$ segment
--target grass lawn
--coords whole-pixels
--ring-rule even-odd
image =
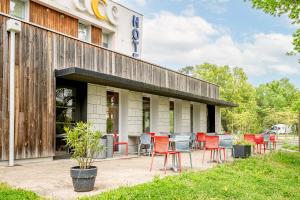
[[[282,148],[290,150],[297,151],[299,150],[299,146],[298,145],[294,145],[286,143],[284,144],[283,144]]]
[[[0,199],[7,200],[34,200],[41,199],[38,195],[33,192],[24,190],[22,189],[18,189],[12,188],[5,184],[1,183],[0,184]]]
[[[194,172],[184,173],[178,176],[172,176],[161,179],[155,178],[153,182],[139,185],[132,187],[124,187],[92,197],[87,197],[83,199],[142,199],[170,199],[174,200],[179,199],[209,199],[213,200],[222,199],[237,199],[246,200],[251,199],[256,200],[260,199],[267,200],[279,200],[283,199],[300,200],[300,153],[277,152],[266,156],[254,157],[247,159],[238,161],[231,164],[221,165],[211,170],[203,172]]]

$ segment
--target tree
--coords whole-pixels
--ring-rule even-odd
[[[287,15],[292,21],[292,24],[300,24],[300,0],[244,0],[247,1],[251,1],[254,8],[262,10],[266,13],[275,16]],[[293,35],[293,40],[294,50],[295,51],[290,54],[300,53],[300,29],[298,29]]]
[[[239,107],[231,109],[225,109],[221,111],[222,117],[222,124],[225,131],[232,131],[253,132],[258,131],[257,118],[256,93],[255,88],[249,83],[246,75],[242,68],[231,68],[227,66],[219,66],[207,63],[203,63],[205,64],[195,66],[193,72],[193,76],[202,79],[215,83],[220,85],[220,98],[224,99],[224,100],[237,103]]]

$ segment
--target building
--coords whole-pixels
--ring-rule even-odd
[[[143,16],[138,13],[110,0],[0,0],[0,116],[0,161],[8,160],[11,154],[16,159],[51,158],[61,156],[67,153],[64,147],[63,134],[63,126],[71,125],[78,121],[88,121],[93,122],[94,128],[105,133],[119,132],[120,140],[129,142],[131,152],[135,151],[137,137],[144,132],[221,132],[220,107],[235,107],[237,105],[219,99],[219,86],[205,81],[197,79],[145,61],[140,60],[142,41]],[[14,117],[8,111],[14,106]],[[14,129],[8,123],[13,119]],[[15,70],[11,80],[11,69]],[[13,88],[16,95],[10,95]],[[14,83],[14,87],[10,87],[10,83]]]

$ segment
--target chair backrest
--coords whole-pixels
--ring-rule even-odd
[[[233,139],[232,135],[219,135],[219,146],[223,148],[227,148],[229,149],[233,148]]]
[[[204,142],[206,138],[206,133],[200,132],[199,131],[196,135],[196,141],[200,142]]]
[[[186,152],[190,151],[190,136],[187,136],[181,135],[179,136],[175,136],[175,150],[178,151],[186,151]]]
[[[276,140],[276,136],[272,134],[270,136],[270,141],[275,142]]]
[[[151,144],[151,135],[147,133],[143,133],[140,137],[140,144],[142,144],[146,145]]]
[[[147,134],[149,134],[153,137],[157,134],[154,132],[150,132]]]
[[[251,142],[255,142],[255,134],[244,134],[244,140],[246,140]]]
[[[190,138],[191,142],[192,142],[196,140],[196,133],[191,133]]]
[[[219,146],[219,136],[206,136],[205,139],[205,148],[218,148]]]
[[[169,147],[169,137],[167,136],[154,136],[154,152],[159,153],[163,153],[168,151]]]
[[[270,135],[268,134],[263,134],[263,138],[264,142],[269,142],[270,140]]]
[[[262,135],[255,135],[255,143],[256,143],[260,144],[264,142],[264,136]]]

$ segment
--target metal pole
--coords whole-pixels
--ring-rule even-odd
[[[15,81],[14,77],[15,73],[15,33],[16,32],[12,31],[10,33],[10,60],[9,58],[10,64],[10,83],[9,102],[9,166],[14,166],[14,124],[15,118],[14,120],[15,115],[14,111],[15,103],[14,101],[15,87],[14,83]]]

